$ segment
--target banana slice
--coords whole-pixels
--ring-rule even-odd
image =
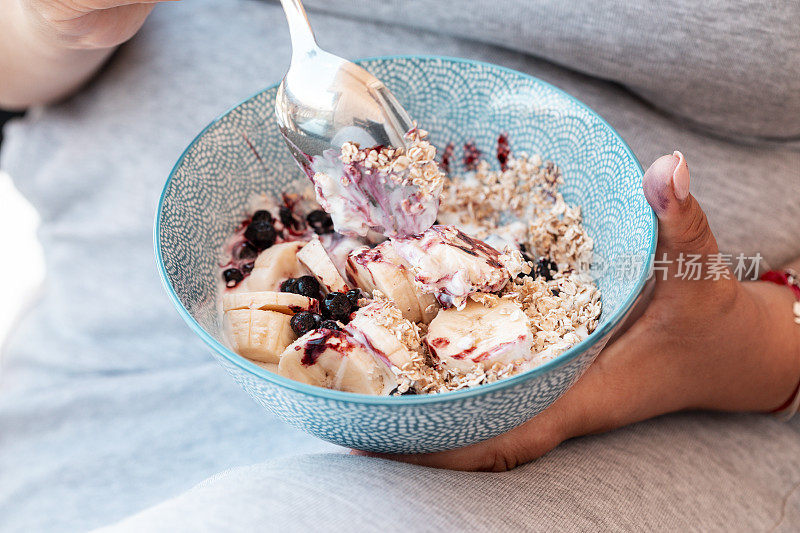
[[[430,324],[425,340],[431,351],[448,368],[462,372],[469,372],[477,363],[487,369],[497,362],[505,364],[520,360],[525,361],[531,359],[533,338],[528,319],[518,303],[508,300],[491,297],[483,299],[484,303],[470,299],[461,310],[455,309],[443,309]]]
[[[397,381],[387,362],[377,358],[363,345],[355,340],[348,332],[325,329],[319,329],[307,333],[292,344],[282,353],[278,367],[279,374],[297,381],[330,389],[372,395],[388,395],[397,385]]]
[[[255,309],[275,311],[286,314],[293,314],[302,311],[316,311],[318,304],[317,300],[293,293],[289,293],[269,291],[259,291],[257,292],[229,293],[224,294],[222,302],[224,312],[236,309]]]
[[[411,267],[417,282],[421,283],[426,291],[433,293],[442,306],[464,308],[468,295],[477,292],[496,292],[502,289],[510,278],[510,274],[503,261],[503,254],[481,241],[470,237],[453,226],[437,226],[432,227],[421,235],[393,240],[394,249]]]
[[[265,363],[257,361],[253,361],[256,365],[260,367],[273,373],[278,373],[278,364],[276,363]]]
[[[398,255],[389,240],[371,249],[364,247],[353,251],[348,259],[347,273],[351,280],[366,292],[371,294],[376,288],[398,307],[406,319],[416,323],[421,322],[428,323],[436,316],[438,305],[432,294],[423,292],[414,281],[414,277],[405,260]]]
[[[297,253],[305,245],[305,241],[294,241],[274,245],[260,253],[256,259],[251,274],[232,292],[279,291],[281,282],[289,278],[296,278],[310,273],[298,260]]]
[[[357,238],[346,236],[336,233],[319,235],[320,241],[337,270],[344,280],[347,281],[346,277],[346,265],[349,254],[354,250],[363,247],[366,243],[364,238]]]
[[[313,239],[304,246],[297,254],[297,259],[306,266],[325,289],[329,292],[346,292],[349,288],[321,243],[318,236],[315,235]]]
[[[401,368],[415,358],[416,352],[421,349],[421,341],[418,328],[415,324],[404,318],[400,310],[391,302],[385,299],[374,301],[368,305],[359,309],[345,328],[357,341],[375,353],[376,357],[387,359],[393,365]]]
[[[224,314],[224,329],[232,347],[237,353],[247,358],[266,363],[278,363],[280,354],[297,338],[290,326],[291,316],[277,311],[256,309],[231,309]]]

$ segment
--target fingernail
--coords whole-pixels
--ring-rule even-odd
[[[680,158],[673,155],[664,155],[653,162],[646,172],[643,181],[644,191],[648,201],[657,214],[661,215],[667,211],[671,203],[675,203],[677,196],[672,177],[675,173],[680,163]],[[678,199],[678,203],[682,202]]]
[[[684,202],[689,197],[690,180],[690,176],[687,164],[683,155],[680,151],[674,151],[673,155],[679,158],[679,161],[674,170],[672,176],[673,188],[676,197],[680,202]]]

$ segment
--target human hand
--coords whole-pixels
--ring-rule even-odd
[[[731,411],[767,411],[777,408],[792,394],[800,376],[800,328],[792,320],[793,295],[785,287],[763,282],[741,283],[733,278],[690,280],[678,277],[676,260],[681,254],[698,254],[704,257],[720,252],[700,205],[689,192],[689,169],[680,153],[659,158],[646,172],[643,183],[646,197],[658,216],[660,226],[656,258],[671,260],[665,277],[656,276],[652,303],[631,328],[600,354],[579,381],[549,408],[521,426],[495,438],[460,449],[421,455],[374,455],[426,466],[464,470],[507,470],[537,458],[569,438],[609,430],[669,412],[690,409],[707,409]]]
[[[19,0],[22,11],[42,38],[52,39],[69,48],[88,49],[101,49],[114,47],[130,39],[139,29],[157,2],[162,0]]]
[[[0,108],[23,109],[35,104],[51,102],[72,93],[88,80],[111,54],[116,46],[131,38],[139,29],[157,2],[170,0],[0,0],[0,73]]]

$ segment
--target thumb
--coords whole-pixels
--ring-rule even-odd
[[[666,252],[671,257],[682,253],[706,255],[718,253],[718,246],[709,226],[706,216],[696,199],[690,193],[690,176],[688,166],[682,153],[676,151],[671,155],[665,155],[656,160],[647,170],[643,179],[643,187],[646,198],[658,217],[659,224],[658,247],[658,256]]]

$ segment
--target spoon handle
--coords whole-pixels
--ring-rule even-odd
[[[309,22],[301,0],[280,0],[288,22],[292,47],[292,55],[295,56],[305,55],[317,48],[315,37]]]

